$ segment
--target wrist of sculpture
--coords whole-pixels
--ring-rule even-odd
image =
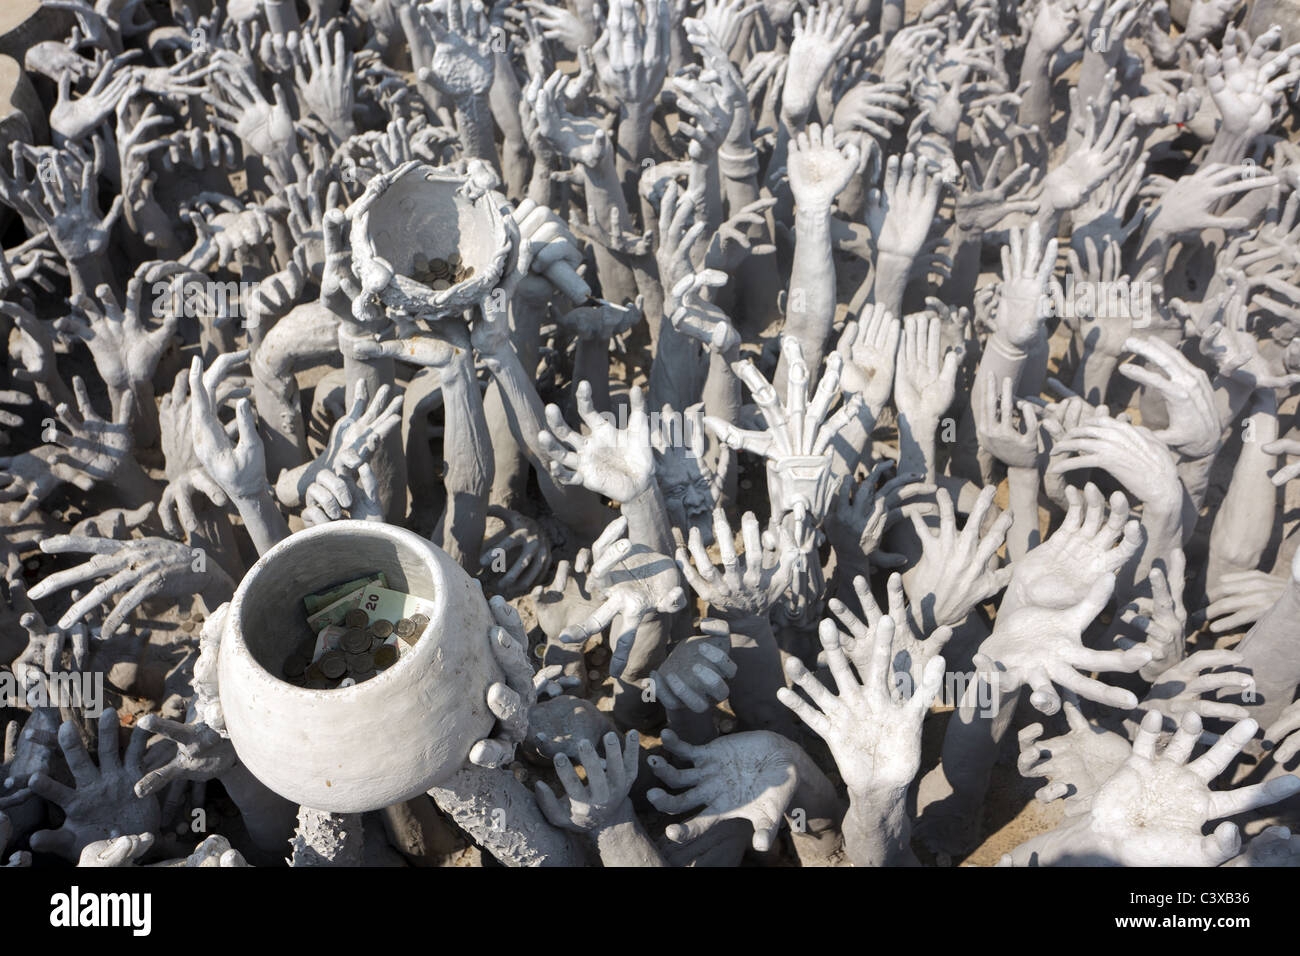
[[[159,486],[145,471],[133,456],[128,455],[122,459],[121,464],[111,478],[111,485],[119,501],[127,508],[132,510],[145,504],[157,501],[160,490]]]
[[[1028,351],[1011,341],[996,330],[987,340],[984,348],[985,354],[992,353],[1006,361],[1022,363],[1027,359]]]
[[[743,180],[757,175],[760,166],[758,152],[747,137],[744,141],[735,143],[728,142],[718,149],[717,156],[720,171],[725,178],[735,180]]]
[[[648,866],[661,867],[666,865],[657,849],[644,832],[636,818],[630,799],[624,799],[608,823],[594,830],[591,834],[603,864],[607,866]]]
[[[1174,500],[1178,503],[1172,511],[1153,506],[1151,502],[1144,502],[1144,508],[1141,524],[1147,540],[1143,553],[1143,564],[1147,565],[1156,556],[1169,554],[1183,545],[1183,505],[1185,497],[1181,484]]]
[[[791,137],[803,130],[807,122],[808,115],[811,110],[811,105],[805,109],[800,109],[792,112],[786,108],[786,104],[783,103],[779,115],[779,121]]]
[[[83,295],[91,297],[100,284],[107,284],[120,292],[118,284],[102,252],[68,261],[68,267],[72,296]]]
[[[935,435],[938,425],[939,419],[926,417],[911,421],[908,416],[900,413],[898,422],[899,436],[899,458],[897,469],[898,474],[916,473],[925,475],[928,482],[934,482],[936,475],[936,446]]]
[[[913,262],[910,257],[886,250],[878,250],[876,261],[876,272],[873,293],[874,301],[883,305],[895,315],[901,314],[902,300]]]
[[[985,232],[984,228],[960,213],[955,213],[954,226],[954,233],[955,245],[959,246],[964,243],[982,243]]]
[[[1208,493],[1210,473],[1217,456],[1217,452],[1200,458],[1185,458],[1178,463],[1177,470],[1182,484],[1197,511],[1204,502]]]
[[[498,163],[498,156],[494,138],[494,127],[487,93],[479,93],[463,97],[456,100],[456,117],[459,128],[461,142],[465,156],[483,160],[496,170]]]
[[[289,534],[288,525],[283,515],[276,506],[268,484],[260,493],[250,496],[231,496],[233,501],[243,520],[259,556],[263,555]]]
[[[909,844],[911,824],[906,811],[906,793],[909,782],[900,786],[883,786],[866,790],[849,790],[850,802],[843,826],[845,847],[849,857],[855,866],[880,866],[905,865],[914,859]]]
[[[1030,77],[1047,76],[1049,72],[1052,58],[1055,51],[1044,46],[1032,32],[1026,49],[1021,69],[1022,76],[1026,78]]]
[[[1245,131],[1230,129],[1228,123],[1224,122],[1220,127],[1210,147],[1205,161],[1207,165],[1213,163],[1221,163],[1232,165],[1240,163],[1248,154],[1253,137]]]
[[[362,355],[358,349],[358,344],[363,341],[375,341],[378,337],[376,333],[355,321],[350,317],[346,320],[340,321],[337,332],[337,338],[340,352],[346,361],[359,362],[372,361]]]
[[[1040,208],[1034,219],[1039,224],[1041,236],[1054,237],[1059,235],[1062,220],[1068,209],[1057,209],[1045,196],[1041,196],[1040,201]]]
[[[620,512],[627,518],[629,540],[642,543],[661,554],[670,555],[674,553],[675,544],[669,531],[670,525],[663,496],[651,470],[645,484],[635,496],[621,503]]]
[[[1007,471],[1008,491],[1013,501],[1017,494],[1026,498],[1030,495],[1036,496],[1039,485],[1039,473],[1037,467],[1030,467],[1008,466]]]
[[[270,392],[282,398],[287,398],[294,394],[295,382],[293,377],[291,357],[283,350],[263,347],[258,349],[249,360],[249,367],[255,381],[266,388]]]
[[[620,162],[639,171],[639,165],[642,159],[650,156],[652,152],[651,127],[653,115],[653,102],[648,104],[634,102],[624,104],[621,110],[617,131],[617,146]]]
[[[870,785],[863,787],[845,787],[851,802],[862,810],[872,810],[873,814],[882,818],[893,815],[898,808],[905,810],[907,790],[913,782],[909,779],[905,781],[873,780]]]
[[[1042,541],[1038,518],[1038,494],[1040,479],[1037,467],[1008,466],[1007,470],[1008,498],[1014,522],[1006,535],[1008,554],[1012,561],[1018,560]]]
[[[255,777],[241,763],[236,763],[217,777],[230,798],[238,808],[251,839],[261,848],[268,851],[279,850],[292,834],[298,810],[294,804],[270,790]]]
[[[829,243],[831,231],[831,207],[806,204],[798,205],[797,197],[794,218],[794,229],[797,239],[811,239],[824,235]]]
[[[292,0],[267,0],[264,6],[268,23],[273,33],[283,36],[301,30],[296,7]]]
[[[801,746],[791,740],[790,749],[798,781],[795,793],[791,801],[790,809],[799,808],[805,811],[809,821],[820,819],[838,822],[843,816],[846,806],[835,788],[822,770]]]
[[[451,388],[462,390],[468,388],[470,381],[474,379],[473,360],[473,352],[466,352],[460,349],[456,349],[451,359],[439,368],[440,381],[444,389]]]

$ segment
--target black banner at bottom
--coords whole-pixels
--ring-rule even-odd
[[[647,930],[696,907],[718,918],[696,921],[691,933],[711,929],[731,946],[750,932],[769,934],[783,910],[768,904],[785,901],[784,918],[825,921],[824,932],[871,927],[895,920],[925,942],[969,941],[971,932],[1033,939],[1038,929],[1081,939],[1148,933],[1199,933],[1218,941],[1261,928],[1278,934],[1292,926],[1290,874],[1276,869],[1159,870],[1087,869],[733,869],[724,875],[704,870],[620,870],[616,876],[594,869],[556,873],[499,869],[312,869],[290,874],[283,869],[196,870],[143,868],[12,870],[0,886],[7,910],[35,935],[140,943],[196,939],[195,933],[246,936],[259,942],[275,942],[281,934],[299,945],[317,938],[335,945],[354,937],[374,943],[377,928],[434,918],[499,933],[505,920],[540,926],[539,908],[563,925],[566,911],[591,913],[592,905],[618,917],[608,930],[619,936],[643,921]]]

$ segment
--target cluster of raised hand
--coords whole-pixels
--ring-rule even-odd
[[[361,860],[361,819],[290,806],[242,766],[225,729],[215,660],[226,603],[257,557],[302,528],[348,518],[410,527],[446,551],[492,598],[491,652],[505,677],[485,700],[497,723],[453,783],[383,812],[386,828],[365,827],[367,860],[406,859],[470,842],[506,862],[735,866],[751,855],[811,865],[946,864],[976,850],[1010,865],[1298,864],[1300,754],[1300,546],[1292,481],[1300,472],[1300,153],[1283,118],[1300,89],[1300,44],[1284,46],[1281,26],[1250,36],[1233,0],[1196,1],[1180,25],[1164,0],[937,0],[910,22],[900,1],[795,4],[782,0],[389,0],[173,5],[169,22],[148,22],[144,6],[59,0],[72,32],[33,44],[22,63],[45,112],[1,131],[0,208],[26,239],[0,251],[0,330],[9,345],[0,395],[0,663],[12,669],[27,717],[7,727],[0,787],[0,850],[13,866],[58,857],[85,865],[237,865]],[[438,285],[395,252],[379,207],[414,166],[434,167],[494,223],[479,276]],[[1014,727],[1022,776],[1042,779],[1043,832],[1013,848],[982,823],[990,789],[1015,785],[996,761]],[[51,699],[70,675],[103,679],[103,714]],[[203,784],[216,778],[242,817],[228,835],[182,821],[220,818]],[[503,799],[530,821],[505,835],[489,810]],[[941,748],[921,749],[927,720]]]

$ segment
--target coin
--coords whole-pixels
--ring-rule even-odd
[[[367,673],[373,670],[375,665],[373,656],[368,652],[361,653],[351,653],[346,656],[346,665],[350,673],[355,674],[362,674]]]
[[[384,619],[377,619],[370,624],[369,632],[371,636],[382,640],[388,638],[393,632],[394,626],[391,621]]]
[[[395,664],[398,658],[397,648],[392,645],[384,644],[373,655],[374,664],[376,668],[383,669]]]
[[[435,291],[442,291],[451,288],[451,283],[444,278],[440,278],[433,281],[430,286]]]
[[[429,267],[429,261],[427,257],[418,252],[413,255],[413,270],[417,273],[427,271]]]
[[[403,618],[396,623],[395,627],[395,631],[399,637],[411,643],[410,639],[416,632],[414,621],[408,618]]]
[[[298,678],[304,675],[307,668],[307,661],[297,654],[291,654],[286,659],[283,666],[283,673],[286,678]]]
[[[429,624],[429,617],[421,613],[413,614],[410,619],[415,628],[415,632],[417,635],[422,633]]]
[[[353,677],[345,677],[337,684],[339,689],[355,685],[357,682]]]
[[[369,617],[363,609],[357,608],[348,612],[344,617],[344,623],[347,628],[366,628],[369,623]]]
[[[327,678],[336,679],[344,675],[347,669],[346,657],[338,651],[330,651],[323,655],[319,663],[320,672]]]
[[[447,256],[446,260],[447,264],[453,268],[460,265],[461,258],[458,252],[454,251]]]
[[[346,631],[340,642],[341,649],[347,653],[354,654],[364,651],[369,647],[370,639],[366,631],[359,627],[352,627]]]

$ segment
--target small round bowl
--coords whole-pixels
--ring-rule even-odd
[[[218,667],[220,696],[229,735],[242,764],[271,790],[296,803],[327,812],[352,813],[383,808],[421,794],[466,766],[470,746],[490,733],[495,719],[485,704],[487,687],[503,677],[488,643],[492,618],[480,586],[440,549],[409,530],[376,522],[343,520],[305,529],[278,543],[249,570],[232,599],[222,637]],[[347,689],[313,690],[289,684],[279,676],[286,657],[311,634],[302,597],[381,570],[390,588],[426,599],[435,607],[425,635],[390,668]]]
[[[434,320],[474,307],[497,286],[511,245],[496,193],[475,189],[469,178],[453,170],[412,161],[373,178],[347,213],[351,223],[350,238],[356,275],[361,276],[373,268],[375,258],[383,259],[393,269],[392,277],[376,294],[387,307],[421,319]],[[472,276],[439,292],[412,277],[415,255],[431,259],[447,259],[453,252],[459,255],[462,265],[474,268]]]

